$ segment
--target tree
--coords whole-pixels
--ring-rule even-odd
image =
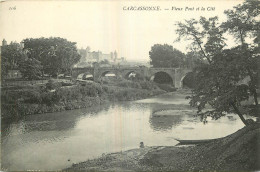
[[[257,42],[257,38],[259,38],[259,30],[260,28],[259,19],[260,1],[247,0],[241,5],[235,6],[234,9],[227,10],[224,12],[227,16],[227,21],[222,24],[222,29],[223,27],[225,31],[229,31],[229,33],[233,35],[236,39],[236,40],[240,41],[242,45],[246,44],[246,38],[249,37],[254,38],[256,44]]]
[[[5,45],[1,47],[1,76],[3,80],[7,75],[8,71],[8,70],[17,69],[18,69],[19,64],[25,60],[27,58],[25,53],[23,52],[22,47],[20,44],[11,42],[9,45]]]
[[[71,72],[71,70],[74,64],[75,64],[80,60],[80,56],[78,52],[77,53],[76,43],[74,42],[66,41],[68,40],[61,38],[57,37],[51,38],[37,38],[36,39],[32,38],[23,40],[24,46],[24,50],[26,51],[29,58],[33,58],[41,62],[43,68],[42,72],[53,76],[57,76],[59,73],[64,72]]]
[[[184,64],[187,68],[192,69],[204,63],[207,63],[207,61],[202,58],[200,58],[204,56],[202,55],[198,52],[194,51],[191,51],[186,54],[186,58]]]
[[[247,73],[251,80],[249,84],[250,86],[250,93],[254,96],[255,104],[258,105],[257,94],[256,90],[257,86],[257,68],[255,58],[259,52],[258,45],[254,45],[253,43],[259,43],[259,34],[260,24],[259,19],[260,1],[251,1],[247,0],[241,5],[236,6],[233,10],[226,10],[225,13],[227,16],[227,21],[223,23],[221,27],[222,27],[224,31],[228,31],[232,35],[234,36],[236,40],[240,42],[240,45],[244,55],[244,60],[238,61],[236,65],[246,69]],[[247,42],[247,37],[251,43],[249,45]],[[256,53],[251,53],[253,48],[253,51]],[[249,39],[255,40],[253,42]]]
[[[42,67],[41,62],[37,60],[34,58],[28,58],[28,59],[21,63],[19,68],[21,73],[24,78],[28,78],[30,80],[40,79],[42,74]]]
[[[151,60],[150,63],[154,67],[180,67],[183,63],[184,58],[185,60],[185,54],[184,54],[180,51],[167,44],[162,45],[160,44],[154,44],[156,45],[152,46],[150,53],[149,51],[149,56]]]
[[[215,55],[212,59],[212,64],[205,64],[196,69],[195,72],[196,87],[193,91],[194,95],[191,97],[191,105],[198,108],[198,114],[205,120],[210,115],[213,119],[217,119],[223,116],[227,113],[233,112],[237,113],[243,122],[247,125],[248,123],[244,118],[240,110],[242,101],[248,100],[250,95],[249,91],[250,89],[249,85],[243,84],[239,82],[246,77],[246,71],[240,68],[234,67],[238,61],[244,58],[244,54],[237,48],[232,49],[224,50],[220,53]],[[203,111],[208,103],[214,110],[209,110]]]
[[[200,17],[199,21],[194,20],[196,19],[187,20],[186,19],[184,23],[180,22],[179,22],[175,25],[177,25],[176,33],[179,35],[176,41],[180,41],[182,39],[190,40],[192,48],[194,49],[201,54],[203,58],[207,59],[208,63],[211,63],[211,60],[212,56],[222,50],[222,49],[225,45],[224,39],[222,35],[223,35],[223,31],[219,28],[220,24],[218,22],[218,17],[212,17],[207,20],[205,17]]]
[[[198,48],[205,58],[207,59],[208,63],[203,63],[194,70],[196,83],[191,98],[190,104],[198,108],[198,113],[205,122],[208,115],[209,116],[216,120],[227,113],[234,112],[238,115],[245,125],[249,124],[242,115],[241,108],[243,108],[242,102],[248,99],[252,92],[252,89],[256,89],[256,77],[255,77],[257,66],[256,66],[259,55],[254,51],[256,51],[254,47],[246,44],[229,49],[223,50],[225,43],[222,34],[225,31],[223,23],[222,28],[216,26],[215,22],[217,18],[215,17],[208,20],[202,17],[199,22],[193,19],[190,20],[185,23],[177,23],[178,28],[176,31],[179,35],[179,40],[183,36],[192,41],[192,46]],[[250,76],[251,81],[247,84],[240,83],[242,80],[249,76]],[[232,32],[233,28],[236,23],[233,23],[228,30]],[[205,107],[208,105],[212,107],[212,111]],[[251,70],[252,77],[249,75]],[[225,27],[229,27],[226,23]],[[243,38],[241,42],[245,42]]]

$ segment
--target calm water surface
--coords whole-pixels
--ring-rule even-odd
[[[234,132],[243,127],[243,123],[234,115],[229,115],[216,121],[210,121],[205,125],[200,122],[199,118],[194,116],[196,110],[190,108],[187,101],[183,96],[176,93],[171,93],[152,98],[137,101],[108,104],[92,108],[45,114],[27,116],[16,121],[2,123],[2,150],[1,154],[2,160],[2,169],[11,170],[56,170],[63,169],[75,163],[102,156],[101,154],[122,151],[139,147],[140,141],[144,142],[145,146],[172,146],[178,143],[174,138],[187,139],[202,139],[223,137]]]

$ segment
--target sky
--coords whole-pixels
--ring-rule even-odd
[[[189,0],[161,1],[100,1],[96,0],[92,1],[9,1],[1,2],[0,9],[0,40],[6,39],[8,43],[14,41],[19,42],[26,38],[53,37],[61,37],[73,42],[77,42],[77,48],[83,48],[90,47],[92,51],[101,51],[104,53],[109,53],[116,50],[119,57],[124,57],[129,61],[149,61],[149,52],[154,44],[168,44],[185,53],[187,52],[188,41],[175,42],[177,35],[175,32],[176,26],[176,22],[194,18],[198,20],[200,16],[209,17],[218,16],[220,21],[225,21],[226,17],[223,12],[227,9],[231,9],[243,1],[237,0],[228,0],[224,1],[206,0],[195,1]],[[159,8],[159,11],[149,10],[131,10],[132,7],[142,7],[155,9]],[[229,39],[231,45],[234,41]],[[202,8],[206,9],[203,12]],[[183,10],[176,10],[181,8]]]

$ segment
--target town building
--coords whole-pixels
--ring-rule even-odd
[[[82,48],[78,50],[78,51],[81,56],[80,62],[75,66],[81,67],[85,67],[94,65],[92,64],[95,63],[106,63],[110,65],[114,65],[119,64],[127,62],[126,61],[124,57],[118,58],[118,54],[116,50],[113,52],[108,53],[110,54],[102,53],[104,52],[97,50],[99,51],[91,51],[89,46],[85,49]]]

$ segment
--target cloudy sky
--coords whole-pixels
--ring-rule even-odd
[[[0,41],[4,38],[9,42],[14,41],[19,42],[26,38],[51,37],[61,37],[77,43],[78,48],[85,48],[89,46],[93,52],[99,50],[104,53],[108,53],[115,50],[117,51],[120,57],[124,57],[128,60],[148,61],[149,57],[149,51],[154,44],[162,44],[166,43],[186,53],[187,41],[173,43],[177,36],[175,33],[176,28],[174,24],[178,21],[183,21],[187,19],[193,18],[197,19],[201,16],[209,17],[218,16],[221,22],[225,20],[224,10],[229,9],[243,1],[232,0],[220,1],[209,0],[193,1],[189,0],[169,1],[109,1],[95,1],[12,1],[2,2],[0,8]],[[159,8],[159,11],[132,11],[130,7],[150,7]],[[176,8],[183,9],[177,12]],[[204,7],[205,11],[200,10]]]

